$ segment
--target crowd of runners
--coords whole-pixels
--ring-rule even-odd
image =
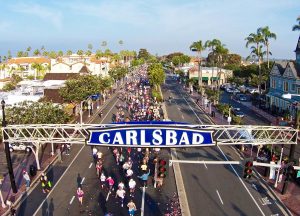
[[[127,207],[130,216],[133,216],[137,210],[137,207],[135,203],[136,189],[137,185],[141,185],[143,187],[147,187],[150,179],[149,176],[153,177],[155,173],[155,162],[157,162],[157,156],[160,150],[158,147],[151,150],[148,148],[110,148],[109,155],[104,157],[101,151],[94,146],[92,149],[93,158],[96,165],[96,173],[99,180],[99,187],[106,196],[106,203],[114,200],[122,207]],[[156,99],[151,96],[150,86],[147,77],[147,66],[142,66],[135,74],[128,78],[124,86],[119,92],[118,98],[120,102],[117,106],[117,112],[112,117],[112,122],[143,121],[152,121],[161,120],[162,115],[162,111],[160,106]],[[104,162],[105,158],[113,155],[115,163],[121,172],[117,175],[111,171],[112,167],[105,167]],[[82,204],[84,193],[79,187],[77,193],[80,204]]]

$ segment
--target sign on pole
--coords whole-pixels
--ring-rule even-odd
[[[87,142],[88,145],[118,146],[133,147],[186,147],[205,146],[214,145],[212,134],[214,132],[210,130],[200,130],[186,127],[182,126],[177,126],[143,125],[131,125],[129,126],[118,127],[108,128],[102,128],[90,130],[89,138]]]

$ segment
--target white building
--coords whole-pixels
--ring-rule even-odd
[[[210,85],[215,84],[218,79],[219,81],[220,86],[222,84],[227,83],[228,78],[229,78],[233,76],[233,72],[232,70],[228,70],[216,67],[202,67],[202,81],[204,85]],[[188,73],[189,79],[198,79],[199,73],[198,66],[190,69]]]
[[[51,59],[51,69],[50,73],[89,73],[93,75],[98,75],[107,76],[110,68],[110,62],[109,58],[103,57],[99,59],[96,58],[95,55],[87,56],[82,56],[75,54],[73,54],[69,56],[63,56],[56,59]]]
[[[0,78],[5,79],[3,78],[11,77],[12,74],[16,74],[23,78],[25,78],[29,76],[33,76],[35,77],[43,74],[38,74],[39,72],[41,73],[45,73],[49,71],[50,63],[50,59],[43,57],[19,57],[15,58],[12,58],[7,61],[4,65],[5,65],[5,67],[1,67],[0,76]],[[39,64],[43,67],[41,71],[36,71],[38,70],[33,67],[33,64]]]

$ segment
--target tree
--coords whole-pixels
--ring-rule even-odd
[[[269,40],[271,39],[275,39],[276,41],[276,34],[271,32],[272,31],[270,31],[268,26],[264,27],[262,27],[258,29],[258,33],[259,31],[262,35],[263,39],[263,44],[265,45],[266,49],[267,59],[268,67],[269,69],[269,54],[271,54],[271,52],[269,50],[270,43]]]
[[[26,51],[29,52],[30,52],[32,48],[31,47],[30,45],[29,47],[27,47]]]
[[[107,45],[107,42],[106,41],[102,41],[102,42],[101,46],[104,47],[108,46]]]
[[[88,48],[92,54],[93,45],[92,44],[88,44]]]
[[[224,44],[218,44],[216,47],[215,52],[217,59],[217,65],[219,69],[219,72],[217,72],[217,89],[219,89],[219,83],[220,85],[219,81],[221,72],[221,67],[223,67],[226,60],[227,54],[228,56],[229,51],[225,46]]]
[[[82,57],[84,53],[84,51],[82,50],[78,50],[77,52],[77,56],[78,55]]]
[[[62,50],[61,50],[59,51],[58,51],[57,55],[60,57],[62,57],[64,54]]]
[[[92,53],[91,50],[87,50],[85,53],[85,55],[90,56],[91,56]]]
[[[43,65],[39,63],[33,63],[31,66],[31,68],[35,70],[35,79],[36,79],[42,75],[45,75],[40,73],[46,72],[45,71],[45,69]]]
[[[142,58],[146,60],[148,60],[150,56],[149,51],[148,53],[147,49],[141,48],[139,51],[137,58],[141,59]]]
[[[212,70],[212,78],[211,83],[213,83],[214,71],[215,62],[217,62],[216,57],[216,48],[217,46],[221,46],[222,45],[221,41],[217,39],[213,39],[212,41],[208,40],[206,41],[204,46],[205,48],[209,48],[211,51],[208,55],[208,56],[207,60],[209,64],[213,67]]]
[[[93,75],[85,75],[83,76],[77,76],[77,77],[73,79],[67,80],[64,87],[59,90],[59,94],[66,102],[77,103],[87,98],[92,95],[100,93],[104,88],[101,85],[101,77]]]
[[[300,15],[297,19],[298,24],[294,25],[292,29],[294,31],[300,31]]]
[[[255,44],[255,47],[251,47],[251,52],[249,57],[253,57],[257,58],[259,68],[259,79],[260,83],[259,88],[259,92],[261,95],[261,79],[262,81],[261,72],[261,63],[262,53],[261,49],[262,47],[260,44],[264,42],[264,40],[263,36],[259,30],[257,30],[257,33],[250,33],[248,37],[245,38],[246,42],[247,49],[250,44]]]
[[[203,94],[202,85],[202,64],[201,66],[202,58],[201,54],[205,49],[207,47],[203,46],[203,44],[201,40],[198,41],[195,42],[194,41],[190,47],[190,50],[198,53],[198,85],[200,88],[200,92],[201,96]]]
[[[55,51],[50,51],[48,55],[49,57],[53,59],[57,58],[58,55],[57,54]]]
[[[23,57],[23,51],[18,51],[17,53],[17,57]]]
[[[73,54],[72,50],[67,50],[66,54],[67,56],[71,56]]]
[[[47,51],[43,51],[42,56],[46,57],[49,56],[49,52]]]
[[[227,65],[238,65],[238,67],[241,63],[241,56],[237,54],[228,54],[227,57],[226,61]]]
[[[70,120],[70,116],[64,111],[62,107],[49,102],[45,103],[37,102],[25,101],[20,103],[16,106],[6,108],[7,120],[9,124],[62,124],[66,123]]]
[[[39,49],[35,49],[33,53],[34,56],[39,56],[41,54]]]
[[[165,79],[165,73],[161,64],[159,63],[155,63],[150,65],[149,66],[147,69],[149,81],[152,86],[154,86],[155,89],[158,90],[159,86],[164,83]]]
[[[121,47],[124,43],[123,40],[119,40],[119,42],[118,42]]]
[[[96,54],[95,55],[96,59],[101,59],[99,58],[103,57],[103,55],[104,55],[102,51],[98,49],[97,51],[96,49]]]
[[[118,67],[115,67],[111,69],[110,69],[108,73],[109,73],[110,77],[114,79],[114,81],[119,80],[120,80],[125,77],[128,72],[128,68],[126,67],[116,66]]]
[[[9,49],[7,53],[7,58],[10,59],[12,58],[11,51]]]

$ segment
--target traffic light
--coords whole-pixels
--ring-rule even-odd
[[[168,166],[167,168],[168,164],[167,160],[163,159],[160,159],[158,165],[158,177],[163,178],[164,178],[167,176]]]
[[[253,167],[253,162],[251,161],[247,161],[245,162],[244,173],[243,178],[251,178],[253,170],[252,171]]]

